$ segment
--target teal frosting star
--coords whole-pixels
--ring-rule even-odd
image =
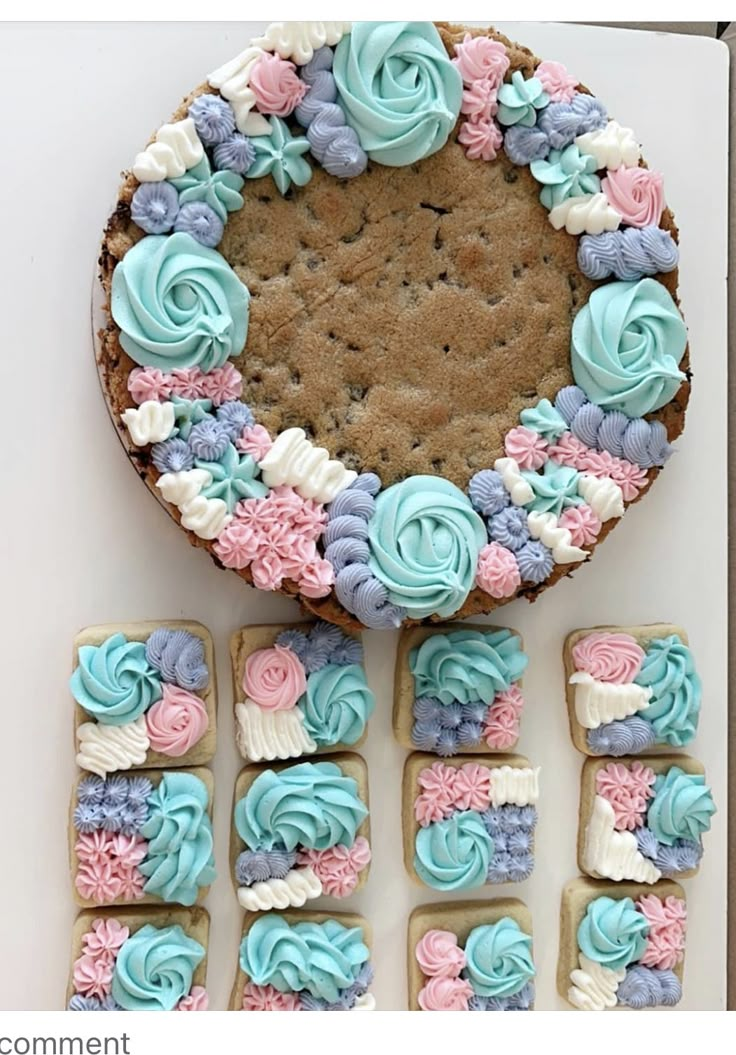
[[[223,500],[231,514],[240,499],[253,498],[264,498],[268,493],[268,488],[257,478],[258,470],[254,459],[248,455],[240,455],[234,446],[230,444],[219,461],[207,461],[195,458],[195,466],[210,473],[213,481],[201,491],[206,498]]]
[[[309,164],[303,156],[310,148],[309,142],[305,136],[293,136],[285,122],[277,117],[271,117],[271,135],[252,137],[250,141],[255,149],[255,160],[246,173],[248,179],[259,178],[270,174],[282,195],[286,193],[292,182],[299,186],[304,186],[311,180],[312,170]]]
[[[563,433],[569,429],[565,420],[548,399],[543,398],[533,407],[522,410],[520,415],[521,425],[539,434],[549,442],[553,442]]]
[[[228,213],[241,209],[243,205],[243,197],[239,192],[244,184],[243,177],[229,170],[216,171],[213,174],[207,155],[193,168],[189,170],[181,177],[169,180],[179,193],[179,206],[193,202],[204,202],[214,210],[222,222],[226,222]]]
[[[517,71],[512,74],[511,83],[504,83],[498,90],[498,120],[502,125],[509,126],[519,124],[523,126],[530,127],[536,123],[536,111],[547,106],[550,98],[544,90],[541,82],[533,77],[525,80],[521,71]]]
[[[212,402],[208,399],[200,399],[190,400],[173,395],[169,398],[174,406],[174,414],[177,430],[175,434],[186,441],[189,437],[193,426],[205,419],[212,408]]]
[[[526,470],[522,472],[522,476],[530,485],[534,493],[534,499],[525,505],[529,511],[542,512],[552,512],[558,517],[564,508],[583,504],[583,499],[578,495],[577,487],[580,474],[573,468],[561,465],[550,459],[545,463],[543,473]]]
[[[592,156],[580,152],[579,147],[574,143],[561,150],[551,150],[547,158],[531,161],[530,170],[535,179],[544,185],[540,193],[540,200],[549,211],[569,197],[599,193],[601,184],[596,172],[597,162]]]

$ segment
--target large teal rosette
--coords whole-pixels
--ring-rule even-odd
[[[359,797],[357,782],[352,778],[344,775],[337,764],[329,762],[311,763],[305,762],[278,771],[266,770],[255,779],[245,796],[238,801],[235,807],[234,819],[236,830],[249,849],[270,850],[276,848],[292,851],[298,846],[311,849],[324,850],[337,845],[352,846],[359,826],[368,814],[367,808]]]
[[[432,634],[410,652],[409,663],[411,672],[415,680],[415,696],[432,696],[445,705],[455,702],[467,704],[479,701],[490,704],[497,693],[508,689],[512,683],[521,677],[528,663],[528,656],[522,651],[520,638],[504,628],[498,631],[463,630],[444,634]]]
[[[214,866],[212,829],[207,810],[209,799],[207,788],[199,777],[182,772],[167,772],[148,800],[149,816],[141,829],[141,834],[149,843],[147,856],[139,867],[144,876],[148,878],[143,890],[167,902],[174,902],[189,906],[194,904],[201,888],[209,885],[216,877]]]
[[[328,664],[308,676],[306,692],[297,704],[304,715],[304,729],[320,747],[339,743],[354,744],[359,740],[375,707],[375,698],[367,684],[363,668],[357,664],[342,666]]]
[[[494,923],[473,928],[465,944],[466,967],[463,973],[470,982],[475,993],[482,996],[499,998],[511,996],[520,991],[535,974],[531,951],[532,940],[512,918],[505,917]]]
[[[112,980],[112,995],[116,1003],[125,1011],[170,1011],[175,1009],[181,999],[190,992],[194,973],[205,956],[205,950],[202,945],[190,937],[177,925],[161,928],[146,924],[125,941],[116,957]]]
[[[431,155],[444,146],[459,114],[462,97],[462,79],[450,59],[432,22],[355,22],[350,34],[343,37],[335,52],[333,71],[341,105],[347,122],[357,133],[361,146],[371,160],[387,166],[406,166]]]
[[[699,841],[703,832],[709,830],[712,816],[716,810],[711,791],[705,784],[705,777],[701,774],[687,774],[679,766],[672,766],[666,773],[657,776],[654,786],[654,796],[648,807],[646,823],[660,843],[671,846],[679,839]]]
[[[250,297],[247,287],[242,283],[223,256],[213,249],[204,247],[188,234],[182,232],[167,236],[146,236],[129,250],[114,270],[111,297],[111,313],[121,331],[119,343],[136,364],[167,370],[197,366],[207,373],[243,351],[247,335]]]
[[[391,603],[406,608],[409,618],[422,619],[434,614],[446,619],[460,609],[474,584],[479,551],[487,542],[485,526],[468,499],[455,485],[439,477],[413,476],[388,488],[376,497],[374,514],[368,525],[370,549],[369,568],[386,587]]]
[[[494,843],[476,811],[466,811],[453,814],[449,819],[431,823],[425,828],[420,828],[416,835],[414,867],[420,879],[427,885],[435,889],[446,891],[475,888],[485,885],[490,862],[494,851]]]
[[[104,641],[100,646],[84,645],[79,648],[78,665],[69,681],[72,694],[81,707],[101,724],[120,725],[133,722],[162,696],[162,688],[158,672],[149,665],[146,658],[145,644],[141,642],[129,642],[122,633],[116,633]]]
[[[270,913],[258,918],[243,939],[240,949],[240,967],[252,982],[258,985],[270,985],[281,992],[299,992],[305,990],[314,996],[333,1003],[338,1000],[340,990],[348,988],[354,983],[362,966],[370,959],[361,928],[346,928],[333,919],[321,923],[301,922],[291,927],[282,916]]]
[[[649,704],[638,714],[653,725],[658,740],[681,748],[694,739],[701,705],[702,689],[701,680],[695,668],[692,652],[676,634],[664,638],[653,640],[648,647],[641,669],[635,680],[638,685],[653,689]]]
[[[686,375],[678,369],[687,344],[687,330],[678,309],[666,288],[654,279],[645,278],[637,282],[610,282],[594,290],[587,303],[576,316],[572,327],[571,360],[575,381],[584,391],[590,401],[608,410],[619,410],[632,418],[641,417],[665,405],[673,399]]]
[[[649,925],[644,915],[637,910],[632,899],[628,897],[615,899],[603,895],[591,901],[579,926],[577,936],[579,949],[589,959],[613,971],[624,969],[630,964],[640,959],[645,949]]]

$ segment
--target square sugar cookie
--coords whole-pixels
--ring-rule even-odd
[[[206,974],[210,918],[204,908],[161,907],[158,911],[129,908],[85,910],[78,915],[73,927],[71,964],[65,1006],[70,1010],[207,1010]],[[145,950],[156,951],[157,977],[149,972]],[[165,975],[168,984],[161,985],[161,974]]]
[[[577,1010],[635,1009],[675,1005],[681,999],[687,913],[684,889],[672,880],[662,880],[654,886],[578,878],[567,884],[562,893],[560,923],[560,946],[557,975],[558,992]]]
[[[460,755],[440,761],[430,754],[415,753],[408,757],[404,767],[402,797],[402,817],[404,860],[407,872],[418,884],[448,893],[481,888],[487,884],[520,882],[529,877],[534,867],[534,841],[539,793],[539,769],[531,766],[525,757],[517,755],[486,757]]]
[[[75,903],[84,908],[114,905],[149,905],[182,904],[187,906],[202,902],[214,878],[212,820],[214,781],[211,770],[201,767],[185,770],[144,769],[132,774],[116,774],[104,780],[96,775],[81,774],[73,789],[69,820],[69,855]]]
[[[417,626],[402,630],[397,651],[394,686],[393,725],[395,738],[404,748],[431,751],[444,757],[459,753],[472,754],[507,752],[515,747],[519,737],[519,725],[524,702],[521,690],[522,676],[528,662],[520,634],[508,628],[457,623],[451,623],[438,627]]]
[[[81,630],[74,640],[70,687],[75,701],[75,738],[78,767],[104,777],[111,773],[146,768],[195,766],[210,762],[216,751],[216,721],[217,699],[214,648],[209,630],[197,621],[167,620],[98,625]]]
[[[695,738],[701,704],[702,688],[685,630],[671,623],[628,627],[604,626],[573,630],[566,638],[563,651],[568,712],[573,743],[583,754],[615,756],[660,753],[687,746]]]
[[[410,914],[407,932],[407,957],[409,1010],[533,1010],[535,966],[534,968],[531,913],[523,901],[513,898],[500,898],[495,900],[447,902],[420,906]],[[505,951],[503,955],[493,950],[502,946]]]
[[[368,876],[371,858],[368,782],[368,769],[363,759],[355,753],[341,752],[315,762],[290,762],[246,766],[236,780],[230,840],[230,871],[240,905],[248,911],[269,911],[301,906],[323,895],[344,899],[362,888]],[[303,838],[293,847],[285,847],[297,831]],[[265,797],[272,805],[264,809]]]
[[[370,926],[362,916],[353,913],[288,910],[280,913],[246,914],[238,956],[238,965],[229,1007],[231,1011],[340,1010],[375,1011],[375,1000],[370,991],[373,974],[370,958],[372,939]],[[348,986],[342,968],[347,958],[351,964],[350,975],[353,980]],[[262,953],[264,938],[274,952],[269,956]],[[275,944],[272,939],[275,931],[281,931],[281,941]],[[330,955],[332,946],[339,951],[336,963]],[[310,934],[304,934],[302,924],[310,924]],[[278,989],[273,983],[276,976],[279,982]],[[258,974],[251,976],[257,965]]]
[[[360,635],[322,622],[247,626],[233,634],[230,647],[233,674],[236,742],[243,759],[252,762],[283,760],[340,750],[361,744],[366,734],[366,725],[376,703],[366,681]]]

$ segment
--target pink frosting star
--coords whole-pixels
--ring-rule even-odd
[[[625,501],[631,501],[636,498],[648,479],[647,470],[626,460],[615,458],[611,471],[610,476],[621,488]]]
[[[687,910],[684,900],[671,895],[663,899],[654,894],[647,894],[638,899],[637,907],[649,922],[649,932],[645,951],[639,961],[644,966],[672,970],[683,960],[685,948],[687,921]]]
[[[482,35],[476,36],[466,33],[463,42],[454,45],[455,54],[452,61],[460,73],[465,85],[469,86],[479,80],[487,80],[494,89],[499,88],[511,62],[503,44]]]
[[[324,597],[329,594],[335,579],[334,569],[330,562],[322,558],[315,558],[304,564],[299,575],[298,582],[301,593],[305,596],[312,598]]]
[[[209,1007],[209,1000],[208,995],[204,987],[200,986],[193,986],[189,994],[183,997],[177,1005],[176,1010],[192,1012],[195,1011],[206,1011]]]
[[[473,990],[469,982],[464,979],[456,977],[452,978],[438,976],[430,979],[418,995],[418,1003],[423,1011],[467,1011],[469,998],[473,996]]]
[[[461,810],[474,810],[480,813],[490,807],[491,789],[490,773],[487,767],[476,763],[465,763],[457,770],[453,789],[455,806]]]
[[[653,794],[655,775],[652,769],[637,761],[631,763],[611,762],[596,773],[596,792],[609,802],[614,812],[614,827],[618,830],[633,830],[642,825],[647,810],[648,800]]]
[[[255,97],[256,107],[261,113],[283,117],[289,116],[302,100],[307,90],[307,85],[297,75],[294,63],[282,58],[277,54],[264,52],[251,69],[249,80],[249,86]]]
[[[231,363],[227,363],[203,375],[199,386],[202,396],[211,400],[214,406],[218,407],[227,402],[239,399],[242,393],[242,375]]]
[[[120,898],[126,901],[134,901],[142,899],[145,895],[144,886],[146,879],[142,874],[137,867],[126,865],[120,861],[116,866],[116,871],[120,884]]]
[[[595,450],[590,448],[586,448],[585,452],[580,458],[576,466],[579,470],[590,474],[599,478],[610,477],[615,461],[614,457],[607,450]]]
[[[415,950],[415,956],[422,973],[429,978],[435,977],[454,978],[458,977],[466,964],[466,957],[463,949],[459,946],[457,935],[448,931],[434,929],[426,932],[417,944]]]
[[[112,958],[97,957],[85,954],[76,960],[73,966],[73,982],[76,991],[82,995],[102,998],[110,993],[111,987],[114,963]]]
[[[497,123],[493,119],[475,118],[463,123],[458,134],[458,142],[465,147],[466,157],[471,160],[493,161],[496,157],[503,144],[503,135]]]
[[[491,596],[497,599],[513,596],[520,584],[521,580],[518,564],[513,553],[496,541],[487,544],[480,550],[476,572],[476,585]]]
[[[116,901],[121,895],[122,883],[112,860],[98,860],[80,863],[75,879],[75,887],[83,899],[99,904],[106,904]]]
[[[138,405],[147,401],[164,401],[168,399],[171,393],[170,377],[160,370],[149,367],[144,368],[136,367],[129,374],[127,385],[129,391],[133,399]]]
[[[534,73],[535,78],[540,81],[551,102],[569,102],[573,99],[578,82],[575,78],[568,73],[567,69],[562,63],[551,61],[543,61],[537,67]]]
[[[275,552],[267,550],[256,557],[251,564],[251,572],[254,586],[258,589],[266,591],[277,591],[281,586],[285,575],[285,571],[282,560]]]
[[[273,442],[267,430],[261,425],[256,425],[244,428],[242,433],[236,442],[236,447],[242,452],[250,455],[258,463],[263,459],[270,449],[273,444]]]
[[[489,80],[479,80],[474,82],[463,91],[461,107],[461,113],[465,115],[472,120],[480,120],[489,121],[498,113],[497,90]]]
[[[246,521],[237,519],[230,522],[218,536],[215,546],[215,550],[222,564],[227,568],[240,569],[246,568],[258,554],[261,543],[260,534],[256,527]]]
[[[181,398],[192,400],[203,397],[203,380],[204,376],[198,367],[173,369],[170,376],[171,393]]]
[[[350,848],[343,845],[337,845],[324,850],[304,849],[297,854],[299,864],[311,867],[322,884],[324,894],[340,898],[348,897],[355,890],[360,872],[369,864],[371,857],[370,847],[365,837],[359,836]]]
[[[103,959],[107,961],[114,961],[118,952],[130,934],[129,928],[120,924],[118,920],[111,918],[93,920],[91,928],[83,937],[82,941],[84,954],[93,959]]]
[[[251,982],[246,982],[243,992],[242,1007],[243,1011],[301,1011],[301,1004],[297,993],[282,993],[269,985],[257,985]]]
[[[134,868],[144,860],[148,851],[148,843],[139,835],[125,835],[121,833],[112,834],[110,845],[111,856],[115,858],[121,867],[128,868]]]
[[[99,828],[90,833],[80,833],[75,843],[75,851],[81,863],[104,863],[110,860],[112,856],[112,834]]]
[[[504,443],[506,455],[514,459],[522,470],[536,470],[542,467],[547,460],[548,443],[541,435],[523,426],[517,426],[507,433]]]
[[[561,465],[577,468],[582,458],[589,449],[569,431],[561,435],[555,444],[551,445],[548,449],[549,458]]]
[[[454,808],[454,790],[457,773],[455,768],[438,761],[421,771],[417,780],[422,791],[415,801],[415,816],[421,826],[425,827],[434,821],[442,819],[452,813]]]
[[[590,506],[585,504],[567,508],[559,518],[559,526],[570,531],[572,545],[580,547],[592,544],[597,538],[602,526],[601,522]]]
[[[517,686],[512,685],[509,689],[497,694],[487,713],[483,731],[483,737],[489,747],[495,750],[505,750],[513,746],[518,739],[520,730],[520,717],[524,702],[522,694]]]

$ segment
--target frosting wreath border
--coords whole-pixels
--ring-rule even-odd
[[[295,429],[280,434],[251,467],[241,454],[239,481],[234,491],[232,466],[221,471],[210,494],[232,493],[256,502],[283,484],[299,487],[287,470],[303,457],[313,465],[312,479],[300,495],[311,519],[311,557],[301,578],[277,577],[269,567],[256,576],[240,545],[216,544],[230,522],[230,514],[201,493],[212,487],[212,463],[188,473],[159,472],[145,446],[176,434],[178,419],[162,395],[129,408],[115,424],[137,471],[194,543],[207,549],[219,565],[233,568],[250,584],[296,596],[317,616],[347,626],[384,627],[484,613],[520,595],[532,600],[580,564],[632,503],[647,491],[671,451],[669,443],[681,433],[690,389],[689,352],[684,335],[674,396],[642,417],[626,416],[604,399],[592,403],[576,385],[561,390],[553,404],[545,400],[521,413],[520,425],[507,434],[504,455],[470,480],[467,498],[453,485],[432,476],[432,488],[447,488],[448,522],[467,552],[458,589],[438,596],[440,575],[430,586],[430,599],[407,608],[387,588],[370,523],[378,500],[400,502],[395,490],[406,485],[411,500],[424,477],[410,477],[383,490],[373,472],[356,476],[315,448]],[[591,278],[655,274],[663,297],[677,297],[677,228],[660,192],[661,210],[651,227],[661,229],[672,258],[656,274],[653,262],[663,258],[634,240],[642,235],[642,214],[614,235],[623,218],[612,206],[625,191],[609,182],[607,199],[593,171],[578,168],[572,185],[564,163],[564,135],[558,130],[578,103],[594,117],[578,126],[578,162],[591,150],[598,171],[648,174],[633,132],[607,120],[603,107],[556,63],[544,63],[493,30],[471,30],[437,22],[442,44],[460,67],[466,89],[454,132],[471,160],[491,160],[502,143],[514,163],[531,163],[553,226],[578,234],[589,230],[579,247],[579,264]],[[135,173],[127,175],[104,236],[99,273],[110,311],[115,268],[126,256],[132,201],[139,186],[160,187],[163,174],[187,189],[187,172],[207,159],[188,109],[197,98],[229,99],[238,130],[268,145],[282,134],[280,118],[257,114],[249,78],[253,63],[264,56],[303,68],[320,48],[332,47],[351,32],[350,23],[275,23],[243,53],[194,91],[136,160]],[[487,69],[470,83],[457,60],[460,45],[480,38],[498,43],[512,64],[489,102]],[[98,366],[110,409],[122,405],[115,374],[124,358],[118,325],[111,318],[99,335]],[[214,386],[239,408],[240,376],[226,361]],[[182,418],[189,430],[197,416],[209,418],[192,386]],[[556,105],[545,126],[546,151],[535,148],[536,119]],[[214,204],[225,216],[238,192],[220,185]],[[286,178],[298,184],[304,173],[295,159]],[[241,410],[224,415],[230,426],[246,420]],[[385,563],[390,564],[397,539],[390,537]],[[247,316],[247,289],[240,310]],[[505,523],[490,523],[499,511]],[[673,315],[685,333],[678,309]],[[322,148],[311,144],[315,159]]]

